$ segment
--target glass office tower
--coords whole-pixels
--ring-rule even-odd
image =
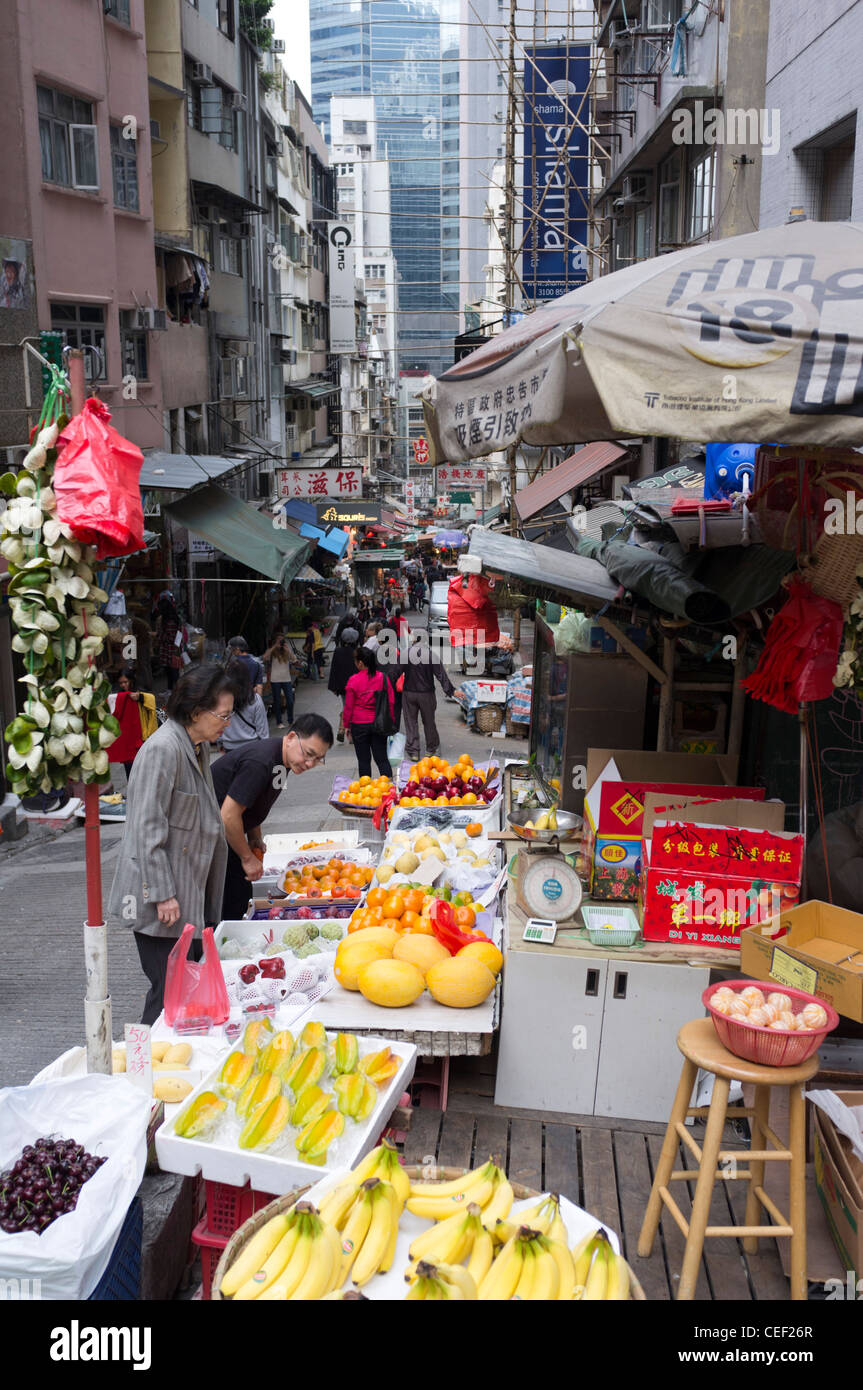
[[[400,369],[439,373],[453,362],[453,341],[458,329],[459,250],[458,55],[457,0],[310,0],[311,34],[312,102],[315,121],[328,136],[330,96],[342,94],[373,94],[376,100],[378,148],[390,162],[392,247],[400,276],[398,342]],[[358,150],[363,144],[363,130],[347,132],[356,135]]]

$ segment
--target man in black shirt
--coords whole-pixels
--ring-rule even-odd
[[[223,920],[237,920],[244,915],[249,901],[251,884],[262,876],[262,863],[253,851],[263,847],[262,825],[285,784],[287,773],[300,774],[323,763],[333,743],[333,729],[327,720],[311,712],[299,717],[284,736],[250,741],[242,744],[212,764],[213,781],[229,848],[222,911]]]

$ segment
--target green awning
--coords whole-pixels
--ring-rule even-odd
[[[449,493],[449,499],[451,504],[471,504],[473,500],[472,494],[467,491],[457,491]]]
[[[352,558],[352,563],[368,563],[381,565],[385,564],[390,565],[400,562],[404,557],[404,550],[387,548],[375,550],[362,550],[355,552]]]
[[[286,588],[308,557],[311,544],[294,533],[273,524],[273,518],[214,486],[206,486],[164,509],[176,522],[208,541],[213,547]]]
[[[286,393],[293,395],[301,394],[316,400],[339,393],[341,388],[339,384],[330,382],[317,378],[311,378],[298,382],[290,381],[285,384]]]

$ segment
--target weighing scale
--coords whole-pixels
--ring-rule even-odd
[[[510,811],[509,820],[512,832],[522,843],[518,849],[516,866],[517,904],[528,917],[548,918],[560,922],[573,920],[582,900],[583,888],[575,868],[567,860],[565,846],[581,840],[583,824],[582,818],[572,813],[560,811],[556,812],[557,824],[556,829],[538,830],[524,824],[540,813],[536,809],[518,808]]]

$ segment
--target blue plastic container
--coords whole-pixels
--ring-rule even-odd
[[[142,1240],[143,1228],[143,1214],[140,1196],[136,1196],[128,1211],[107,1267],[95,1290],[90,1296],[89,1301],[138,1301],[140,1297]]]

